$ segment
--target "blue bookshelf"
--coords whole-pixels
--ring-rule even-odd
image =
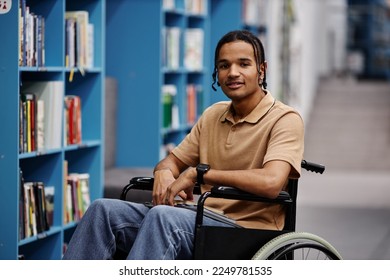
[[[26,66],[19,63],[19,50],[21,46],[19,39],[19,8],[21,1],[15,1],[9,13],[0,15],[0,25],[9,27],[4,34],[2,48],[0,55],[0,82],[4,90],[3,101],[4,107],[0,113],[7,136],[0,139],[0,211],[4,214],[0,221],[0,227],[4,229],[0,233],[0,259],[60,259],[63,253],[63,249],[70,237],[77,223],[64,223],[64,182],[65,178],[64,161],[68,162],[68,172],[90,173],[90,191],[91,201],[103,196],[103,177],[104,131],[103,127],[104,111],[103,95],[105,71],[105,0],[59,0],[49,1],[27,0],[25,2],[31,11],[45,19],[44,45],[45,49],[45,64],[38,66]],[[82,102],[82,142],[75,145],[66,145],[62,135],[59,147],[23,152],[19,146],[19,96],[25,83],[32,82],[62,82],[64,95],[80,95]],[[19,168],[23,171],[24,181],[41,181],[47,186],[55,186],[53,225],[49,229],[36,235],[23,238],[19,237],[20,222],[19,217],[21,210],[19,203],[20,192]],[[77,68],[65,67],[65,11],[82,10],[89,12],[89,22],[94,25],[93,48],[94,65],[81,71]],[[63,134],[65,121],[62,113],[58,124]]]

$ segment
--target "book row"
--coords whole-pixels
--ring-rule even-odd
[[[19,217],[20,221],[19,226],[19,238],[20,240],[43,233],[45,231],[49,230],[53,223],[54,197],[54,186],[45,186],[43,182],[25,182],[23,176],[22,171],[20,171],[20,182],[19,207]]]
[[[185,0],[184,3],[184,9],[186,13],[193,14],[197,14],[206,15],[207,13],[207,0]],[[175,10],[178,8],[175,0],[163,0],[163,8],[167,10]]]
[[[91,68],[94,64],[94,26],[89,21],[89,15],[88,11],[67,11],[65,15],[65,67],[77,67],[82,73],[84,68]],[[19,66],[26,66],[31,67],[35,66],[40,67],[45,67],[45,18],[41,15],[35,14],[26,3],[26,0],[19,0],[19,40],[20,44],[19,55]]]
[[[84,68],[89,68],[93,67],[94,63],[94,39],[94,26],[89,21],[89,13],[86,11],[68,11],[65,15],[66,36],[65,51],[66,49],[65,60],[65,67],[78,67],[82,73]]]
[[[165,84],[162,88],[162,96],[163,128],[172,129],[178,129],[181,123],[180,116],[177,93],[177,89],[176,85],[172,84]],[[184,122],[189,125],[193,125],[196,121],[198,117],[201,113],[203,109],[203,89],[201,85],[192,84],[188,84],[186,88],[186,112],[185,116],[186,118]]]
[[[43,16],[35,14],[34,12],[30,10],[30,7],[26,5],[26,0],[20,0],[19,11],[19,39],[20,43],[19,56],[19,66],[36,66],[41,67],[45,65],[45,19]]]
[[[184,65],[184,68],[191,71],[201,71],[203,68],[203,60],[204,38],[204,30],[200,28],[188,28],[184,30],[178,27],[167,27],[163,29],[163,43],[162,54],[163,66],[171,70],[178,70],[181,65]],[[183,40],[184,44],[183,51],[181,48],[181,37],[184,36]],[[182,51],[184,59],[182,64],[180,60]]]
[[[46,185],[42,182],[36,181],[24,181],[22,171],[20,171],[20,182],[19,207],[19,240],[38,235],[43,234],[53,226],[54,222],[54,211],[60,211],[55,206],[54,201],[55,191],[55,187]],[[72,222],[76,222],[80,220],[91,203],[89,188],[89,179],[90,175],[87,173],[71,173],[65,176],[64,188],[63,215],[63,222],[66,224]]]
[[[89,179],[90,175],[87,173],[71,173],[66,176],[66,180],[64,192],[64,223],[66,224],[70,222],[76,222],[80,220],[91,203],[89,190],[90,188],[89,183]]]
[[[19,114],[19,122],[20,134],[19,149],[20,153],[25,153],[50,149],[60,148],[62,144],[62,118],[64,115],[64,145],[80,144],[82,140],[82,117],[81,100],[79,96],[71,95],[64,96],[64,83],[61,81],[49,81],[47,82],[25,82],[23,84],[20,96]]]

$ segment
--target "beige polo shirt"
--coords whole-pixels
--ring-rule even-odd
[[[300,115],[292,108],[274,99],[269,91],[254,110],[243,119],[235,122],[231,110],[231,102],[219,102],[206,109],[199,120],[179,146],[173,150],[173,154],[186,164],[190,166],[195,166],[199,163],[205,163],[218,170],[238,170],[262,168],[266,162],[274,160],[284,160],[292,165],[291,178],[298,178],[300,174],[304,143],[304,126]],[[222,210],[228,216],[234,219],[243,226],[251,228],[282,229],[284,224],[284,212],[281,206],[262,203],[210,198],[205,203],[210,206]],[[202,191],[208,190],[211,186],[203,186]]]

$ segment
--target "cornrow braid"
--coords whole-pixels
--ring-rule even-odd
[[[259,38],[252,33],[246,30],[236,30],[228,33],[223,36],[219,41],[215,50],[214,63],[214,69],[212,75],[213,82],[212,85],[213,90],[216,91],[215,85],[217,82],[217,64],[219,53],[221,48],[224,44],[240,40],[245,42],[251,44],[254,50],[254,54],[256,61],[258,74],[261,75],[260,67],[265,61],[265,54],[263,45]],[[264,72],[264,78],[262,81],[261,85],[265,90],[267,86],[266,77],[266,72]]]

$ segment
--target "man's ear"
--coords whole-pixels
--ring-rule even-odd
[[[266,70],[267,72],[268,64],[268,63],[265,59],[264,61],[261,65],[261,68],[265,68],[263,69],[261,70],[265,72]]]
[[[265,61],[260,65],[260,69],[262,73],[265,73],[267,69],[268,65],[267,61]]]
[[[260,69],[259,82],[261,84],[264,78],[266,70],[267,70],[267,62],[265,61],[260,65]]]

